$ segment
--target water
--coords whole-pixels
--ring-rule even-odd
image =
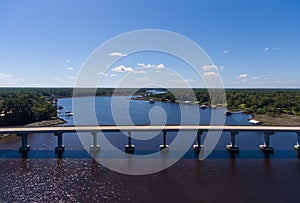
[[[263,137],[261,133],[253,133],[241,132],[236,138],[236,142],[240,149],[240,154],[232,155],[226,151],[225,145],[229,143],[229,133],[224,133],[212,154],[205,160],[199,161],[191,148],[182,159],[169,168],[158,173],[141,176],[130,176],[117,173],[102,166],[91,158],[89,154],[84,150],[76,134],[64,134],[63,143],[67,146],[62,158],[58,158],[54,151],[56,140],[54,136],[49,134],[29,135],[29,142],[31,149],[28,155],[28,159],[22,159],[18,151],[20,144],[20,139],[12,139],[0,142],[0,202],[297,202],[297,193],[300,188],[297,184],[300,180],[300,160],[298,154],[293,148],[296,141],[296,135],[292,133],[277,133],[271,137],[271,144],[275,149],[274,154],[265,155],[257,147],[263,143]],[[167,124],[179,124],[181,115],[179,105],[175,104],[157,102],[151,105],[146,101],[132,101],[130,105],[130,113],[132,121],[137,124],[150,124],[149,114],[156,118],[165,118]],[[115,124],[110,108],[111,97],[97,97],[95,102],[98,121],[104,125]],[[146,149],[157,149],[162,140],[161,134],[147,142],[135,142],[137,152]],[[226,117],[226,124],[235,125],[248,125],[247,119],[249,115],[241,114],[233,114]],[[200,109],[200,124],[209,124],[211,111],[222,117],[224,109]],[[125,136],[120,133],[113,133],[119,136],[108,136],[113,144],[123,150],[127,141]],[[64,106],[63,111],[72,110],[71,98],[59,99],[59,105]],[[189,111],[193,115],[193,106],[185,105],[183,111]],[[67,125],[73,125],[72,117],[63,117],[68,121]],[[177,134],[172,134],[167,137],[169,143],[174,136]],[[160,112],[160,107],[166,111],[165,115]],[[119,97],[119,101],[125,101],[126,97]],[[86,117],[86,123],[91,118]]]

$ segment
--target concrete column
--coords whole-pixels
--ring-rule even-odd
[[[132,145],[131,131],[128,131],[128,143],[125,147],[125,152],[128,153],[133,154],[134,152],[134,145]]]
[[[299,151],[300,153],[300,131],[298,131],[296,132],[297,136],[297,144],[294,146],[295,150]]]
[[[199,152],[203,147],[203,145],[201,145],[201,136],[203,132],[199,130],[197,132],[196,145],[193,145],[193,148],[195,152]]]
[[[21,134],[17,134],[17,136],[20,136],[22,140],[22,142],[21,140],[22,144],[20,148],[19,147],[19,152],[22,153],[27,153],[30,149],[30,145],[26,144],[28,143],[28,133],[19,133]]]
[[[160,145],[160,150],[170,147],[165,143],[167,143],[166,139],[167,131],[165,130],[163,130],[163,143],[164,144]]]
[[[228,145],[226,145],[227,150],[231,152],[235,152],[233,153],[239,152],[239,147],[236,146],[235,136],[238,134],[238,131],[230,131],[230,144]]]
[[[264,151],[265,152],[273,152],[273,147],[270,146],[270,136],[274,134],[275,133],[271,131],[267,131],[265,132],[264,133],[264,144],[262,145],[260,145],[260,149]]]
[[[64,133],[60,132],[55,132],[54,135],[57,136],[57,147],[55,147],[55,152],[58,153],[62,152],[64,151],[65,147],[62,143],[62,134]]]
[[[98,152],[100,149],[100,145],[97,144],[97,132],[91,132],[91,134],[93,137],[93,143],[90,147],[90,151],[93,152]]]

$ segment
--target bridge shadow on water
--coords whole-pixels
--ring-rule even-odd
[[[276,150],[272,153],[266,153],[260,150],[240,150],[239,153],[231,153],[226,150],[215,150],[210,153],[205,159],[237,159],[235,160],[244,159],[300,159],[300,153],[294,150]],[[80,150],[67,150],[67,148],[64,152],[60,153],[56,153],[52,150],[31,150],[26,154],[19,153],[19,150],[0,150],[0,159],[16,159],[20,158],[37,159],[51,159],[60,158],[83,159],[88,159],[94,157],[84,149]],[[181,159],[190,160],[194,159],[197,160],[200,155],[192,149],[188,150]],[[100,150],[97,156],[101,158],[101,155],[106,158],[118,158],[123,159],[116,156],[116,153],[112,152],[105,152]],[[133,153],[138,156],[141,155],[147,155],[160,152],[156,150],[137,150]]]

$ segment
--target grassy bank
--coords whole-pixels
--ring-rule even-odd
[[[300,124],[300,116],[298,116],[287,114],[282,114],[276,117],[270,116],[271,115],[259,114],[254,114],[253,117],[256,120],[258,120],[262,122],[264,126],[265,125],[288,126],[299,126]]]

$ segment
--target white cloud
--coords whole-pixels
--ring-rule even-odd
[[[0,79],[6,78],[10,78],[14,76],[13,75],[4,73],[0,73]]]
[[[161,69],[166,68],[164,64],[160,64],[156,65],[152,64],[146,64],[148,65],[141,63],[137,63],[138,66],[142,68],[152,68]]]
[[[269,51],[271,49],[267,47],[263,49],[265,50],[263,51]]]
[[[248,77],[248,75],[249,74],[245,73],[240,75],[236,78],[240,79],[244,79]]]
[[[216,77],[219,75],[217,73],[213,71],[208,71],[210,72],[204,72],[202,76],[205,77]]]
[[[224,66],[220,65],[219,66],[215,65],[204,65],[206,66],[202,66],[202,69],[205,71],[211,72],[219,70],[221,72],[223,72],[225,68]]]
[[[165,68],[164,64],[159,64],[159,66],[158,64],[156,68],[158,69],[162,69]]]
[[[146,65],[142,63],[140,63],[136,64],[142,68],[155,68],[155,65],[149,64]]]
[[[232,52],[229,50],[225,50],[224,49],[223,54],[230,54]]]
[[[280,48],[276,47],[275,49],[276,51],[280,50]]]
[[[112,71],[117,72],[134,72],[134,71],[131,67],[127,67],[123,65],[119,65],[121,66],[118,66],[112,69]]]
[[[206,66],[202,66],[202,69],[205,71],[210,71],[218,69],[217,68],[217,66],[215,65],[204,65]]]
[[[115,77],[117,75],[114,74],[112,74],[108,76],[112,77]]]
[[[66,60],[66,63],[70,63],[70,60]]]
[[[124,53],[118,52],[112,52],[108,55],[111,56],[123,57],[129,55]]]
[[[144,68],[155,68],[157,66],[150,64],[146,64],[148,65],[144,66]]]
[[[70,67],[66,69],[70,70],[74,70],[74,68],[72,67]]]

